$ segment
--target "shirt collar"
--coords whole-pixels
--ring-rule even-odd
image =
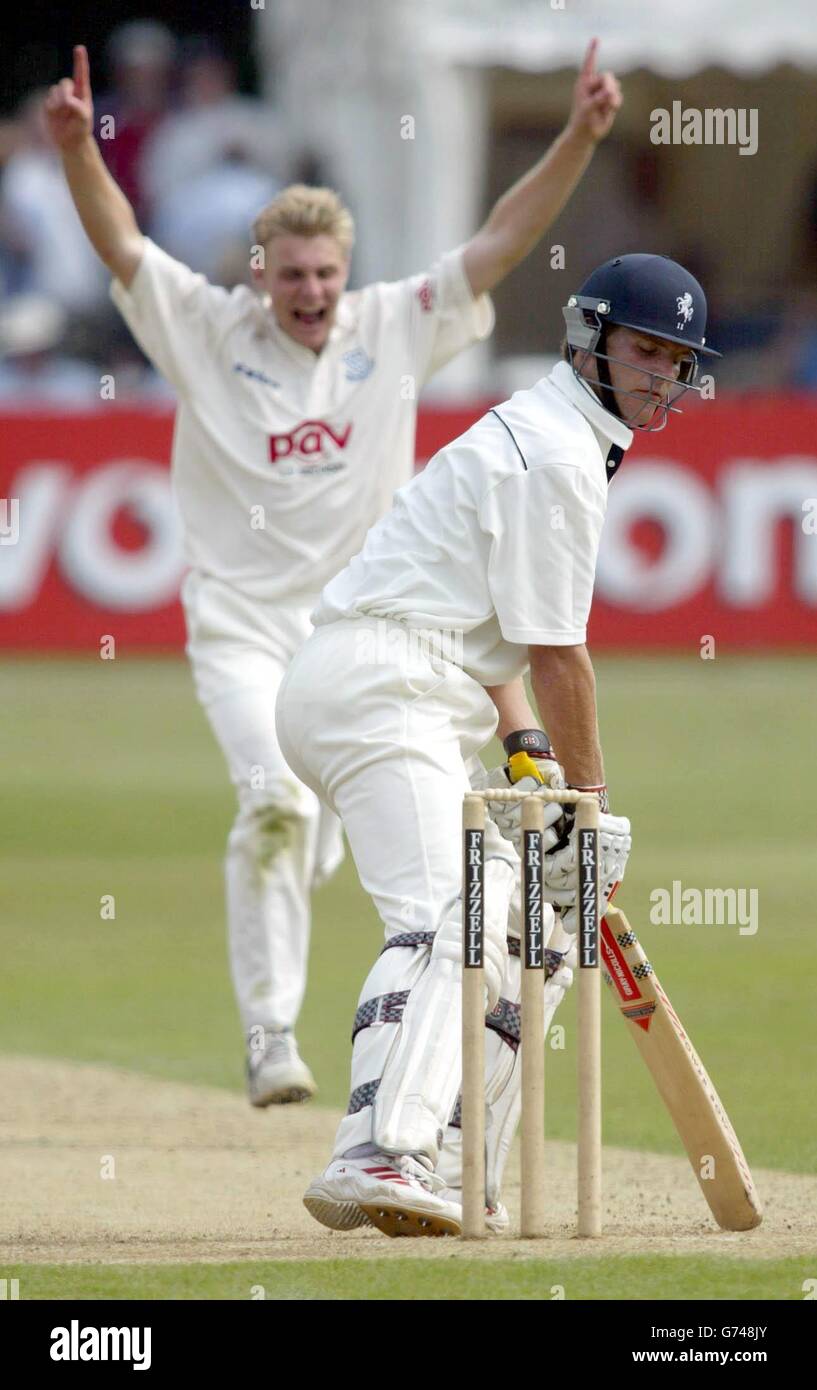
[[[633,432],[619,419],[603,407],[589,385],[585,388],[576,378],[569,362],[561,361],[554,367],[547,380],[568,399],[587,420],[592,428],[606,460],[612,444],[623,450],[628,449],[634,437]]]

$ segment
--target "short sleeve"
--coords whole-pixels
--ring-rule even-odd
[[[476,342],[488,338],[494,327],[494,308],[488,295],[474,297],[464,269],[462,247],[447,253],[428,271],[388,287],[400,296],[407,318],[411,370],[421,385],[461,351]]]
[[[582,469],[574,465],[550,463],[502,480],[485,496],[480,507],[480,526],[491,535],[488,574],[488,585],[503,638],[508,642],[527,645],[577,645],[584,642],[592,599],[598,551],[607,498]]]
[[[194,272],[146,238],[143,256],[129,289],[115,278],[110,286],[111,297],[143,351],[168,380],[182,393],[189,392],[200,372],[202,355],[211,325],[225,315],[231,301],[230,292],[211,285],[203,275]]]

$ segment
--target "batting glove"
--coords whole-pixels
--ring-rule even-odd
[[[507,763],[490,771],[482,783],[483,787],[506,788],[510,786],[524,793],[534,794],[541,789],[563,789],[565,785],[562,769],[553,756],[547,736],[542,730],[521,730],[508,735],[503,744],[508,758]],[[490,815],[503,837],[511,843],[520,857],[522,850],[522,834],[521,827],[522,801],[489,803]],[[563,832],[563,806],[546,801],[543,808],[544,820],[544,846],[545,852],[558,844]]]
[[[576,904],[576,827],[574,822],[566,846],[545,855],[543,898],[561,909],[561,922],[567,932],[576,934],[578,923]],[[599,887],[603,910],[617,885],[623,878],[632,845],[630,822],[628,818],[601,813],[599,817]]]

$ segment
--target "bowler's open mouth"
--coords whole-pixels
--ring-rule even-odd
[[[320,322],[326,317],[326,309],[322,309],[314,311],[296,310],[293,311],[294,317],[307,326],[311,326]]]

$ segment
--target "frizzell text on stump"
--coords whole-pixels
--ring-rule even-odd
[[[599,961],[598,876],[598,835],[595,829],[582,829],[579,833],[579,905],[580,927],[580,968],[597,968]]]
[[[526,830],[524,836],[525,916],[524,929],[525,933],[524,954],[525,969],[544,969],[542,913],[542,878],[543,874],[542,851],[542,837],[539,831]]]
[[[466,893],[465,920],[466,945],[464,968],[479,968],[483,966],[484,943],[484,886],[483,875],[484,853],[484,832],[480,830],[467,830],[465,837],[465,889]]]

